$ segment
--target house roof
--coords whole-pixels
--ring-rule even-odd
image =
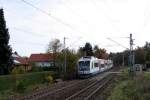
[[[15,64],[19,64],[26,65],[28,64],[28,58],[26,57],[14,57],[14,60],[18,62]]]
[[[53,59],[53,58],[52,54],[31,54],[30,59],[29,57],[29,62],[46,62],[54,60]]]
[[[12,54],[12,56],[14,60],[13,59],[14,63],[14,64],[19,65],[28,65],[28,58],[27,57],[23,57],[19,56],[16,52]]]

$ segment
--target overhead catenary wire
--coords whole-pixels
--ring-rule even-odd
[[[82,39],[82,37],[80,37],[74,41],[73,42],[69,44],[70,45],[64,48],[69,49],[69,47],[75,46],[75,45],[77,42],[78,41]],[[65,39],[69,39],[67,38],[65,37]],[[62,48],[61,50],[63,50]]]
[[[126,47],[119,43],[115,41],[110,38],[106,38],[109,40],[115,43],[128,50],[130,49]]]
[[[87,38],[91,38],[89,37],[84,33],[77,29],[73,27],[69,24],[56,17],[51,15],[51,14],[40,8],[36,6],[31,3],[24,0],[21,0],[21,1],[30,6],[34,8],[38,11],[48,16],[53,19],[59,23],[60,23],[75,31],[81,34],[84,36],[86,36]],[[84,34],[85,35],[83,35],[83,34]],[[95,41],[95,40],[94,39],[94,41]]]
[[[144,12],[144,16],[146,17],[144,21],[144,28],[146,26],[149,19],[149,14],[146,13],[150,13],[147,11],[149,11],[150,5],[150,1],[148,1],[146,8]]]
[[[36,32],[27,31],[27,30],[15,27],[11,27],[11,29],[13,29],[17,31],[23,32],[34,36],[43,37],[47,37],[47,36],[35,33]]]
[[[124,33],[122,32],[121,31],[119,27],[115,27],[117,26],[113,24],[115,23],[113,23],[111,18],[103,11],[102,11],[108,22],[109,23],[111,24],[112,28],[121,33]],[[97,9],[99,9],[97,6],[97,4],[95,0],[90,0],[95,7],[96,9],[99,14],[99,11]]]
[[[64,5],[65,8],[67,8],[67,10],[71,10],[69,11],[75,15],[75,16],[79,17],[84,24],[89,24],[89,21],[86,19],[84,17],[84,20],[82,15],[78,13],[73,9],[69,6],[68,5]],[[64,2],[63,0],[61,1]]]
[[[42,9],[38,7],[37,7],[31,3],[24,0],[20,0],[23,2],[27,4],[28,5],[29,5],[42,13],[47,15],[58,22],[70,28],[75,31],[83,34],[82,32],[76,29],[69,24],[56,17],[53,16],[49,13]],[[119,43],[119,45],[120,45],[120,44]]]
[[[19,31],[23,32],[34,35],[35,37],[35,35],[41,37],[41,36],[45,37],[46,36],[42,35],[32,32],[19,28],[15,27],[11,27],[11,28],[16,30]],[[65,48],[68,48],[72,46],[78,42],[78,41],[82,39],[82,37],[80,37],[71,43],[70,44],[68,47]],[[41,46],[45,44],[42,44],[30,42],[30,44],[36,45],[40,45]],[[26,43],[23,41],[18,43],[24,43],[22,44]],[[0,37],[0,39],[1,39],[1,38]]]
[[[29,42],[21,40],[22,41],[16,42],[18,41],[13,41],[12,44],[13,44],[17,45],[15,44],[22,45],[27,45],[25,44],[29,45],[40,46],[42,46],[46,44],[32,42],[30,40]]]
[[[49,13],[38,7],[37,7],[31,3],[24,0],[21,0],[21,1],[30,6],[34,8],[44,14],[50,17],[56,21],[66,26],[75,31],[83,34],[83,33],[78,30],[77,29],[73,27],[69,24],[54,16],[53,16]]]
[[[78,41],[82,39],[82,37],[79,37],[79,38],[70,44],[67,48],[71,47],[72,46],[78,42]]]

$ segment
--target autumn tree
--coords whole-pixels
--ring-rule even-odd
[[[13,62],[12,55],[12,50],[9,44],[10,35],[9,37],[8,27],[7,29],[6,26],[6,22],[5,22],[3,9],[0,9],[0,74],[8,74],[10,71],[12,67]]]
[[[99,58],[100,59],[108,59],[108,54],[105,49],[103,49],[99,48],[96,44],[94,47],[94,53],[95,57]]]
[[[59,51],[60,52],[62,44],[61,44],[59,39],[55,39],[51,41],[50,41],[48,45],[47,52],[48,53],[53,53],[53,57],[54,67],[56,67],[56,62],[57,56]]]

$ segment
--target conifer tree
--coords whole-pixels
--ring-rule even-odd
[[[6,22],[5,22],[3,9],[0,9],[0,74],[7,74],[9,73],[11,68],[12,68],[13,61],[12,56],[12,50],[9,44],[9,40],[10,36],[9,35],[8,28],[6,28]]]

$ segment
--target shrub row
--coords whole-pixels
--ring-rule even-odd
[[[19,80],[23,81],[26,86],[37,84],[40,84],[45,82],[45,78],[49,75],[51,75],[54,79],[58,76],[57,75],[55,72],[51,71],[45,71],[41,72],[36,72],[23,74],[11,75],[0,76],[0,91],[8,89],[13,89],[11,88],[15,87],[17,79],[18,80]]]
[[[132,78],[131,78],[127,75],[128,76],[125,76],[130,78],[123,78],[126,79],[126,80],[121,81],[114,89],[112,92],[112,93],[108,100],[150,100],[150,73],[143,73],[142,75]]]

